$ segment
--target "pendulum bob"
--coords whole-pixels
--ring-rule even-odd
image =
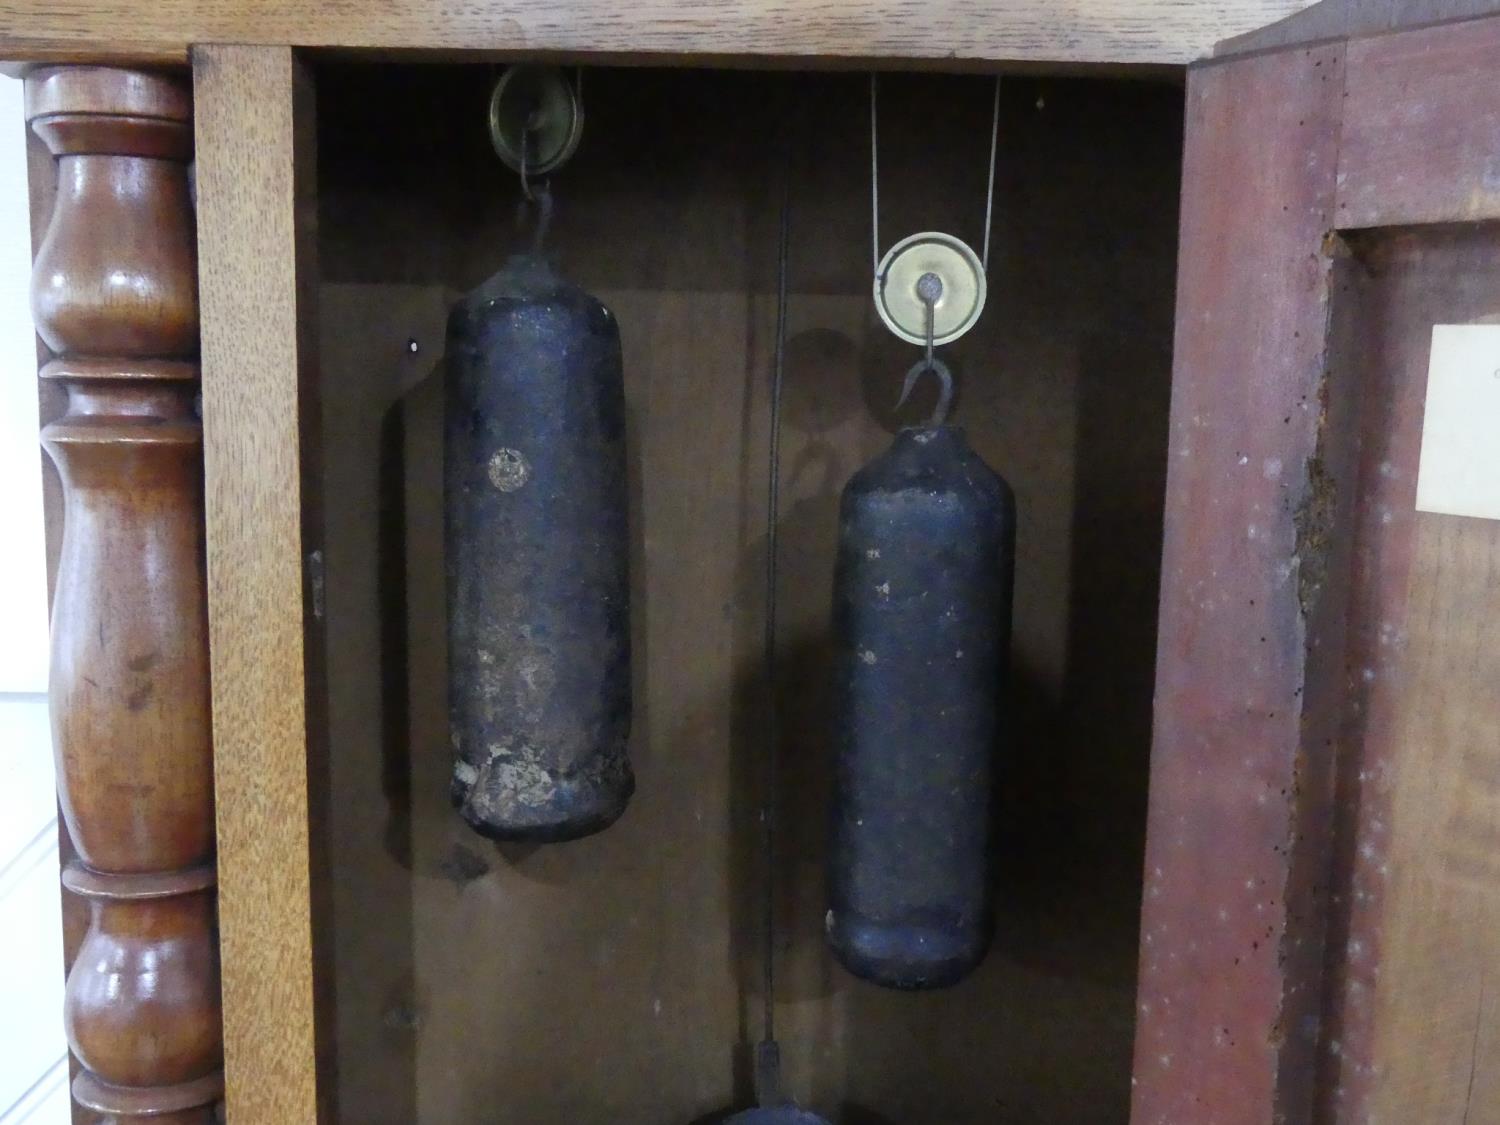
[[[759,1107],[743,1111],[727,1119],[725,1125],[828,1125],[827,1119],[793,1105],[784,1106]]]
[[[498,840],[555,841],[581,837],[605,828],[621,815],[635,785],[626,749],[631,717],[626,459],[622,367],[618,323],[601,302],[560,278],[544,260],[518,256],[455,307],[448,324],[444,470],[451,739],[455,757],[450,794],[466,821],[479,833]]]
[[[821,1116],[801,1108],[782,1094],[780,1046],[774,1039],[764,1039],[757,1045],[755,1078],[757,1106],[734,1114],[723,1121],[725,1125],[829,1125],[828,1121]]]
[[[842,496],[834,594],[836,775],[826,928],[831,948],[845,967],[861,978],[895,989],[933,988],[954,984],[983,960],[992,927],[990,852],[992,781],[1008,655],[1015,515],[1012,491],[969,447],[960,429],[937,425],[900,431],[889,449],[853,476]]]

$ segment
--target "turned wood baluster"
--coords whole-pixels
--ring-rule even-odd
[[[26,118],[57,159],[58,183],[54,212],[34,265],[32,300],[37,330],[54,356],[41,375],[67,389],[68,411],[41,435],[64,483],[64,530],[52,619],[51,703],[61,806],[79,859],[64,872],[64,886],[90,903],[91,922],[66,983],[66,1025],[72,1050],[83,1067],[72,1088],[76,1102],[117,1124],[204,1125],[222,1093],[222,1057],[214,893],[212,780],[203,545],[202,433],[196,410],[198,334],[194,227],[188,181],[192,120],[187,82],[167,75],[83,66],[40,69],[26,77]]]

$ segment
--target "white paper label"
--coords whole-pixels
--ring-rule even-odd
[[[1436,325],[1433,333],[1415,508],[1420,511],[1500,520],[1500,325]]]

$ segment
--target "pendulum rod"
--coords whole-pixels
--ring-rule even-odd
[[[780,421],[787,334],[790,212],[793,143],[790,128],[783,131],[781,154],[782,176],[777,254],[777,307],[772,382],[768,476],[766,554],[764,762],[762,828],[765,873],[762,883],[763,958],[762,1037],[755,1051],[755,1108],[733,1115],[726,1125],[829,1125],[823,1117],[801,1109],[782,1094],[780,1049],[775,1037],[776,957],[775,941],[778,745],[776,683],[776,610],[779,502]]]
[[[790,156],[784,153],[777,251],[777,307],[771,405],[768,481],[764,658],[766,685],[764,788],[762,819],[762,842],[765,873],[763,884],[763,1038],[757,1059],[757,1099],[762,1106],[779,1102],[779,1051],[775,1043],[775,883],[777,829],[778,737],[776,690],[777,579],[779,500],[780,423],[787,329],[790,187]]]

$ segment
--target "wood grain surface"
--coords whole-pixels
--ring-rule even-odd
[[[1271,25],[1228,38],[1216,46],[1215,55],[1230,55],[1325,40],[1362,37],[1500,13],[1500,0],[1322,0]]]
[[[1468,1121],[1478,1125],[1500,1122],[1500,1070],[1495,1063],[1495,1046],[1500,1035],[1500,996],[1491,977],[1500,948],[1500,853],[1500,695],[1495,688],[1500,667],[1500,524],[1484,520],[1417,514],[1400,696],[1394,703],[1391,755],[1373,763],[1387,773],[1394,793],[1388,861],[1394,876],[1383,924],[1385,945],[1375,994],[1374,1083],[1367,1120]],[[1366,839],[1379,842],[1378,829]]]
[[[300,1124],[317,1120],[311,812],[304,581],[308,544],[303,531],[303,392],[310,353],[301,344],[312,318],[298,288],[308,280],[299,269],[298,172],[311,173],[311,152],[299,146],[299,117],[309,109],[289,48],[210,47],[194,55],[204,420],[209,614],[211,637],[226,1045],[226,1103],[234,1121]]]
[[[1321,1069],[1321,1111],[1329,1121],[1497,1121],[1500,1075],[1491,1063],[1500,1017],[1487,977],[1500,950],[1500,828],[1500,764],[1493,735],[1500,717],[1493,685],[1500,657],[1494,638],[1500,618],[1500,534],[1492,521],[1418,513],[1415,500],[1432,327],[1438,323],[1495,323],[1500,316],[1500,242],[1492,225],[1449,226],[1366,233],[1353,245],[1358,261],[1338,299],[1351,329],[1330,362],[1360,371],[1359,468],[1354,490],[1352,590],[1341,723],[1338,816]]]
[[[1344,229],[1500,219],[1500,91],[1492,80],[1493,61],[1500,50],[1499,16],[1351,42],[1348,52],[1347,93],[1340,156],[1338,225]]]
[[[1065,4],[1044,0],[719,0],[695,6],[659,0],[623,6],[613,0],[578,0],[540,5],[523,0],[441,2],[437,0],[389,0],[383,3],[309,3],[297,0],[6,0],[0,4],[0,57],[12,60],[107,57],[183,62],[191,44],[256,43],[390,50],[484,51],[500,55],[547,54],[698,58],[736,56],[876,60],[1018,61],[1179,65],[1207,54],[1216,41],[1264,25],[1305,7],[1306,0],[1219,0],[1211,4],[1166,0],[1091,0]]]
[[[1308,1120],[1314,1073],[1332,775],[1328,723],[1338,714],[1327,696],[1341,687],[1337,664],[1319,655],[1339,648],[1339,444],[1347,432],[1324,363],[1333,280],[1325,237],[1332,224],[1343,49],[1336,45],[1257,56],[1202,68],[1190,73],[1171,436],[1141,957],[1133,1121],[1145,1125],[1216,1121],[1223,1125]]]
[[[1280,574],[1300,580],[1320,554],[1325,577],[1316,615],[1285,628],[1255,620],[1260,606],[1285,600],[1275,584],[1246,603],[1231,584],[1229,609],[1180,621],[1164,595],[1163,670],[1191,651],[1231,705],[1262,668],[1205,648],[1205,638],[1296,640],[1298,676],[1242,716],[1199,693],[1186,701],[1161,682],[1143,942],[1142,1025],[1136,1064],[1139,1120],[1500,1121],[1500,1076],[1491,1064],[1500,1016],[1488,974],[1500,949],[1500,807],[1496,750],[1500,535],[1491,521],[1416,513],[1414,503],[1432,325],[1500,322],[1500,276],[1494,223],[1500,201],[1494,189],[1500,110],[1486,81],[1500,20],[1480,19],[1373,35],[1431,19],[1481,16],[1484,4],[1328,5],[1329,32],[1370,36],[1310,49],[1299,46],[1203,68],[1191,81],[1177,395],[1193,395],[1191,416],[1257,463],[1256,439],[1278,431],[1275,409],[1256,426],[1226,425],[1223,404],[1193,393],[1203,342],[1246,349],[1220,387],[1230,405],[1258,395],[1275,367],[1296,358],[1316,380],[1319,440],[1302,456],[1313,503],[1290,508],[1295,533]],[[1213,926],[1157,904],[1180,893],[1181,864],[1158,871],[1155,857],[1187,842],[1210,789],[1223,795],[1195,865],[1213,873],[1196,892],[1196,914],[1248,872],[1253,887],[1257,841],[1287,867],[1286,890],[1254,907],[1266,928],[1254,952],[1274,951],[1274,977],[1242,988],[1247,954],[1224,966]],[[1204,135],[1206,183],[1200,182],[1192,89],[1234,90],[1256,72],[1296,70],[1323,53],[1345,50],[1345,72],[1319,78],[1318,109],[1283,95],[1277,102],[1244,99]],[[1280,756],[1289,767],[1283,789],[1261,796],[1236,784],[1222,723],[1263,725],[1246,765]],[[1192,558],[1237,531],[1222,484],[1204,526],[1169,523],[1166,582],[1183,580],[1174,563],[1184,541]],[[1277,152],[1295,177],[1259,188],[1264,214],[1233,204],[1237,152]],[[1253,250],[1216,232],[1206,273],[1196,269],[1199,213],[1254,225]],[[1325,281],[1310,290],[1284,274],[1254,302],[1212,280],[1255,289],[1276,278],[1266,254],[1297,270],[1324,270]],[[1260,1013],[1233,1087],[1222,1068],[1245,1043],[1244,1015]],[[1291,712],[1300,718],[1300,743],[1264,726]],[[1152,979],[1185,980],[1183,992],[1157,994]],[[1173,482],[1213,470],[1174,462]],[[1243,825],[1269,803],[1274,816],[1248,833]],[[1169,1030],[1181,1030],[1187,1051],[1167,1050]],[[1267,1084],[1242,1083],[1274,1060]],[[1242,560],[1220,575],[1246,575]]]

